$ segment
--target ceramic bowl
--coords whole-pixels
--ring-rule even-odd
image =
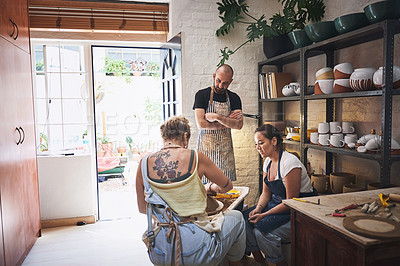
[[[400,4],[398,0],[390,0],[386,1],[382,1],[371,4],[364,7],[364,11],[367,18],[371,23],[375,23],[386,19],[395,19],[400,17],[400,11],[395,9],[400,9]]]
[[[330,94],[334,93],[333,87],[334,81],[334,79],[325,79],[323,80],[319,80],[317,81],[318,85],[319,88],[323,95],[324,94]]]
[[[337,30],[339,34],[342,34],[368,25],[369,21],[366,16],[365,13],[361,12],[359,13],[354,13],[345,15],[338,17],[334,20],[335,29]]]
[[[366,189],[362,186],[357,184],[350,183],[352,184],[347,184],[343,185],[343,193],[348,193],[360,191],[364,191]]]
[[[383,67],[381,67],[374,73],[373,78],[373,83],[376,88],[380,88],[384,87],[383,74]],[[400,86],[400,68],[397,66],[393,66],[393,89],[399,88]]]
[[[311,182],[312,186],[316,189],[318,193],[325,193],[328,191],[329,187],[329,183],[330,177],[327,175],[317,174],[313,174],[311,177]]]
[[[333,71],[331,67],[325,67],[318,70],[315,75],[317,80],[328,79],[332,79],[334,78]]]
[[[334,93],[340,93],[351,92],[353,91],[350,86],[350,80],[348,79],[335,79],[334,81],[334,85],[333,89]]]
[[[300,30],[295,30],[291,32],[288,33],[289,38],[293,44],[295,48],[299,48],[304,47],[308,45],[312,44],[312,42],[307,35],[304,29]]]
[[[375,88],[373,84],[373,76],[377,69],[373,68],[360,68],[354,70],[350,77],[350,84],[351,88],[355,91],[365,91],[372,90]]]
[[[350,78],[351,74],[353,73],[354,69],[353,65],[350,63],[346,62],[346,63],[337,64],[334,68],[333,70],[335,79],[346,79]]]
[[[314,42],[319,42],[328,39],[337,35],[338,34],[335,28],[334,23],[333,21],[323,21],[319,22],[316,22],[305,26],[305,29],[306,33],[310,40]]]

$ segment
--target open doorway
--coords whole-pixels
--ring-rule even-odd
[[[160,70],[162,63],[159,48],[136,48],[101,46],[92,46],[94,104],[97,157],[97,168],[99,215],[100,220],[127,218],[133,216],[136,212],[133,204],[136,200],[135,185],[135,177],[139,160],[147,153],[152,152],[161,148],[161,139],[158,127],[163,120],[163,95]]]

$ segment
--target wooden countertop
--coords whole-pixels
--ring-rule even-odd
[[[316,203],[320,198],[320,205],[312,204],[298,201],[291,199],[287,200],[283,200],[284,204],[292,209],[305,215],[327,226],[340,232],[354,240],[364,245],[371,245],[386,242],[389,240],[381,240],[364,237],[353,233],[344,228],[342,224],[344,217],[325,216],[329,213],[333,213],[335,209],[340,209],[353,203],[360,204],[376,201],[380,202],[378,194],[383,193],[385,194],[392,193],[400,194],[400,187],[390,188],[358,192],[327,195],[302,198]],[[365,216],[374,214],[366,214],[361,212],[361,206],[356,209],[348,210],[345,213],[347,217],[365,215]],[[395,207],[391,208],[392,215],[394,215],[400,219],[400,205],[398,202]],[[377,213],[385,211],[381,206]]]

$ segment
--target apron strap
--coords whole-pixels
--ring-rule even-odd
[[[278,179],[282,179],[280,172],[280,165],[281,159],[283,152],[283,150],[280,150],[279,154],[278,165]],[[267,166],[266,171],[267,175],[266,176],[268,179],[269,171],[270,167],[272,163],[272,159]]]
[[[211,106],[213,102],[214,88],[215,87],[211,87],[211,91],[210,95],[209,106]],[[227,103],[229,104],[229,108],[230,110],[229,97],[227,90],[226,91],[226,95]]]

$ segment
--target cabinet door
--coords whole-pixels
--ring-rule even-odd
[[[1,0],[1,6],[0,30],[0,34],[6,39],[28,52],[30,51],[29,42],[29,32],[28,23],[29,19],[28,12],[28,0]],[[10,20],[10,19],[17,25],[14,27]]]
[[[19,173],[23,178],[21,185],[23,192],[21,200],[24,212],[24,225],[26,244],[26,248],[30,248],[36,240],[36,236],[40,228],[39,200],[36,152],[34,118],[33,95],[31,75],[31,63],[29,54],[17,48],[15,54],[15,86],[17,101],[17,126],[22,128],[23,141],[19,148],[20,153],[19,166]]]
[[[20,161],[20,145],[16,145],[19,139],[18,131],[16,131],[17,112],[16,95],[14,59],[16,55],[16,51],[22,51],[0,37],[0,47],[1,63],[0,67],[1,85],[1,103],[2,109],[0,113],[1,121],[1,156],[1,175],[0,184],[1,206],[3,229],[4,250],[6,265],[17,265],[24,253],[26,245],[24,231],[24,213],[21,207],[24,192],[23,183],[24,176],[20,175],[19,167]]]

